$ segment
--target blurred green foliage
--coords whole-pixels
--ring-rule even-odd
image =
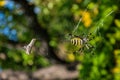
[[[76,50],[74,46],[63,44],[62,51],[65,47],[66,49],[66,55],[68,55],[65,60],[71,62],[77,60],[83,63],[78,66],[79,73],[80,71],[79,77],[80,79],[87,80],[120,80],[120,54],[120,23],[119,10],[119,5],[120,1],[100,0],[97,1],[93,0],[40,0],[30,0],[32,1],[28,3],[30,4],[34,4],[38,12],[36,12],[37,17],[40,24],[46,29],[50,36],[51,40],[49,43],[54,49],[58,48],[62,41],[63,42],[69,43],[65,38],[67,34],[72,33],[73,30],[77,24],[82,15],[83,19],[78,28],[75,32],[74,35],[88,34],[91,33],[95,36],[95,39],[90,42],[91,44],[95,46],[94,55],[92,55],[88,52],[83,55],[76,55],[72,53]],[[30,70],[28,69],[34,70],[38,68],[36,67],[44,67],[50,65],[50,62],[44,56],[38,55],[34,55],[35,51],[32,52],[32,54],[28,55],[23,51],[21,45],[28,43],[35,36],[32,31],[29,27],[29,23],[30,21],[28,17],[23,14],[25,12],[21,9],[19,4],[14,3],[14,9],[11,11],[5,7],[4,6],[4,5],[0,6],[1,11],[6,15],[6,20],[8,16],[12,16],[13,18],[12,20],[7,22],[8,27],[12,24],[13,25],[9,28],[11,29],[15,29],[17,31],[18,45],[11,44],[9,41],[8,37],[4,36],[0,33],[0,67],[5,68],[19,69]],[[5,25],[0,25],[0,30],[1,30],[7,26]],[[109,15],[108,14],[113,10],[114,12]],[[87,10],[84,14],[84,11],[87,7]]]

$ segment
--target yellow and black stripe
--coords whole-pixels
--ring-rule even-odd
[[[82,46],[83,44],[83,40],[82,39],[78,37],[75,37],[71,39],[71,44],[75,45],[76,46]]]

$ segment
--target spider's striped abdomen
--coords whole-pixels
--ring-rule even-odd
[[[71,43],[76,46],[82,46],[83,44],[83,40],[82,39],[78,37],[75,37],[71,39]]]

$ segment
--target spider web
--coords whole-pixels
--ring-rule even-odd
[[[72,33],[74,33],[78,28],[81,22],[83,17],[85,16],[83,15],[79,20],[77,24]],[[86,12],[88,7],[84,10],[83,14]]]
[[[97,33],[99,37],[100,35],[102,37],[100,32],[99,31],[102,26],[104,26],[104,20],[114,12],[114,10],[110,10],[109,13],[106,14],[105,17],[96,24],[97,27],[96,28],[93,32],[91,36],[96,35]],[[91,52],[93,55],[96,49],[96,46],[94,44],[94,46],[89,49],[91,50],[86,50],[85,48],[83,52],[87,53],[86,52],[88,53],[89,52]],[[84,14],[79,20],[77,24],[72,33],[76,33],[75,32],[78,28],[80,24],[80,21],[81,23],[83,16],[84,18]],[[86,12],[88,7],[84,10],[83,14],[84,13]],[[88,35],[87,33],[86,36]],[[94,37],[95,37],[96,36],[94,36]]]
[[[100,34],[99,30],[101,25],[101,28],[104,24],[104,20],[114,12],[114,10],[112,10],[107,14],[106,15],[102,20],[99,20],[101,21],[97,23],[97,26],[93,33],[96,34],[97,32],[100,36]]]

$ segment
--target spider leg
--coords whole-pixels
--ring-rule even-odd
[[[95,54],[94,51],[95,51],[95,47],[89,44],[90,49],[92,50],[90,52],[93,56]]]
[[[95,47],[89,44],[85,44],[85,46],[91,54],[94,54]]]
[[[84,49],[82,46],[81,48],[78,48],[80,49],[74,52],[73,53],[77,55],[78,54],[82,54]]]
[[[88,50],[90,47],[90,45],[86,44],[85,45],[85,46]]]
[[[81,53],[83,50],[81,47],[78,51]]]
[[[94,46],[92,46],[93,51],[92,49],[91,53],[92,55],[96,54],[94,53],[96,49],[96,47]]]

